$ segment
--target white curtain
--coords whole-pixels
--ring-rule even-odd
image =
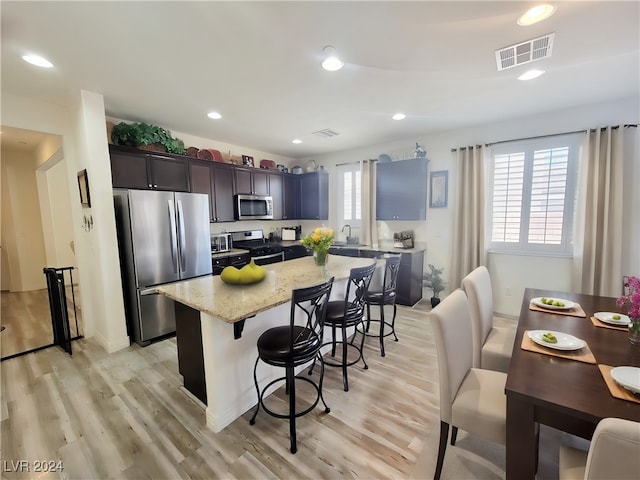
[[[623,235],[630,233],[626,231],[630,219],[624,220],[625,151],[624,138],[626,132],[624,126],[590,130],[586,136],[581,150],[576,219],[574,226],[574,247],[573,276],[574,288],[582,293],[606,296],[619,296],[622,292],[623,258]],[[638,216],[638,210],[630,213]]]
[[[377,169],[375,160],[360,160],[361,178],[361,243],[368,245],[378,245],[378,235],[376,217],[376,177]]]
[[[485,235],[485,187],[484,182],[485,172],[484,165],[488,147],[478,146],[470,146],[465,148],[459,148],[454,151],[454,161],[456,165],[457,175],[454,216],[452,264],[449,287],[453,289],[460,287],[463,278],[476,267],[486,264]]]

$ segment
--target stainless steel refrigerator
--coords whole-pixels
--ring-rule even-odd
[[[175,317],[173,301],[162,295],[155,293],[155,287],[212,273],[209,220],[209,202],[207,194],[136,190],[114,190],[114,197],[126,314],[130,334],[139,345],[146,346],[152,339],[175,332]]]

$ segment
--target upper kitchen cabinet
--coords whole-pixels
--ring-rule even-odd
[[[214,188],[215,218],[215,222],[229,222],[235,220],[234,213],[233,195],[234,191],[234,171],[233,167],[223,164],[218,164],[214,163],[212,167]]]
[[[427,193],[427,167],[428,161],[425,157],[407,160],[377,164],[376,195],[376,220],[426,220]]]
[[[109,145],[111,164],[112,183],[114,188],[145,189],[176,191],[189,191],[189,166],[186,159],[163,154],[153,154],[131,148]]]
[[[296,206],[298,202],[296,200],[300,188],[296,189],[296,185],[298,181],[298,175],[269,172],[269,187],[270,195],[273,200],[273,220],[287,220],[296,219]]]
[[[300,177],[299,182],[299,214],[297,218],[301,219],[324,220],[328,220],[328,174],[323,171],[297,175]]]
[[[225,222],[234,220],[233,199],[233,168],[229,166],[217,164],[213,162],[205,160],[190,160],[189,163],[191,186],[191,191],[197,193],[205,193],[209,195],[209,199],[210,207],[209,211],[210,217],[210,222]]]
[[[269,175],[267,172],[252,168],[234,168],[236,189],[235,193],[240,194],[269,195]]]
[[[269,176],[269,188],[273,201],[273,220],[280,220],[284,219],[284,180],[282,174],[270,173]]]
[[[297,219],[299,213],[297,210],[299,203],[297,200],[299,197],[300,183],[298,175],[288,174],[282,175],[283,184],[282,193],[283,197],[282,220]]]

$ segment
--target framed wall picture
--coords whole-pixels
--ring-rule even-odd
[[[251,167],[254,167],[254,160],[253,156],[243,155],[242,156],[242,161],[243,165]]]
[[[429,208],[446,208],[448,205],[448,171],[435,171],[430,173]]]
[[[87,174],[87,170],[85,169],[77,173],[79,191],[81,204],[84,207],[91,207],[90,194]]]

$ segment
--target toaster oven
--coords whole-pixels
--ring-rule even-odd
[[[211,252],[214,253],[226,252],[231,250],[232,246],[231,233],[224,233],[220,234],[211,234]]]

